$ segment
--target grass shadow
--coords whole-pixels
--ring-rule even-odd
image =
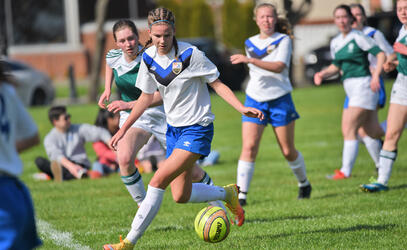
[[[400,184],[402,185],[395,186],[390,188],[390,190],[392,190],[397,189],[395,190],[400,189],[406,189],[407,188],[407,184]]]
[[[263,234],[261,235],[257,235],[254,237],[249,237],[252,239],[263,239],[266,237],[269,239],[275,239],[289,237],[297,235],[306,235],[318,233],[340,233],[353,232],[366,230],[383,231],[392,229],[396,227],[396,225],[394,224],[384,224],[376,225],[361,224],[353,226],[342,228],[329,228],[304,232],[294,233],[283,233],[275,235],[267,235]]]
[[[265,218],[251,219],[247,219],[246,218],[245,223],[253,223],[255,224],[269,222],[283,221],[288,220],[303,220],[319,218],[325,217],[327,216],[305,216],[301,215],[295,216],[286,216],[275,218]]]

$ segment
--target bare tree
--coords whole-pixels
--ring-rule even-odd
[[[283,2],[284,8],[286,12],[286,16],[290,24],[293,26],[299,23],[303,17],[304,18],[311,10],[312,8],[312,0],[302,0],[298,8],[294,9],[292,5],[293,5],[293,1],[291,0],[284,0]],[[303,72],[303,69],[297,65],[292,65],[289,69],[290,78],[293,85],[293,86],[298,87],[304,85],[305,83],[303,80],[303,76],[298,74],[298,72]]]
[[[303,0],[298,8],[299,9],[293,9],[293,5],[292,7],[293,1],[291,0],[284,0],[284,8],[287,12],[286,14],[287,18],[292,25],[296,24],[304,17],[310,12],[312,5],[312,0]]]
[[[109,0],[97,0],[95,11],[95,16],[97,28],[96,31],[96,37],[95,50],[91,62],[91,78],[88,95],[88,102],[96,102],[99,88],[99,84],[102,61],[105,45],[105,39],[104,26]]]

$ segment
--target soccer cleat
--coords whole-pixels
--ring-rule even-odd
[[[133,250],[135,245],[130,242],[130,241],[126,239],[122,240],[122,236],[120,234],[119,241],[120,239],[120,243],[114,244],[107,244],[103,246],[104,250]]]
[[[302,187],[299,188],[298,199],[309,199],[311,194],[312,188],[310,184],[309,185]]]
[[[368,184],[364,184],[360,186],[361,190],[365,192],[370,192],[370,193],[374,192],[387,191],[390,189],[387,186],[377,182],[375,182]]]
[[[225,198],[226,205],[234,215],[235,216],[234,220],[231,220],[232,224],[234,224],[238,226],[242,226],[244,222],[245,218],[244,211],[239,202],[238,197],[238,188],[236,184],[231,184],[223,187],[226,193]]]
[[[238,200],[240,205],[243,206],[247,205],[246,199],[240,199]]]
[[[41,172],[39,173],[35,173],[34,172],[33,177],[35,180],[44,181],[51,180],[51,177],[45,173]]]
[[[339,170],[334,170],[335,173],[332,175],[327,175],[326,177],[329,179],[336,180],[340,180],[348,178],[344,173]]]

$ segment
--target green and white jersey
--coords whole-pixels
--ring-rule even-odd
[[[407,76],[407,56],[399,53],[397,53],[397,56],[399,63],[397,67],[398,72],[403,74]],[[407,45],[407,31],[405,26],[403,25],[400,30],[399,33],[398,38],[397,36],[396,42],[403,43],[401,44]]]
[[[352,29],[345,37],[340,33],[334,38],[332,40],[330,45],[331,53],[333,60],[333,64],[341,69],[342,73],[342,81],[348,78],[370,76],[368,53],[376,55],[381,51],[372,38],[365,35],[360,31]]]
[[[124,54],[121,49],[112,49],[107,53],[106,58],[106,62],[109,67],[112,68],[114,74],[114,78],[116,85],[119,90],[121,94],[121,99],[126,102],[130,102],[138,99],[141,93],[141,90],[135,86],[136,81],[140,65],[140,60],[141,56],[138,56],[136,59],[129,63],[125,60]]]

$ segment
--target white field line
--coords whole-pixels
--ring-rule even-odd
[[[70,232],[63,232],[57,230],[49,223],[43,220],[39,219],[37,219],[37,227],[39,232],[42,237],[48,239],[52,240],[54,244],[68,249],[73,249],[90,250],[92,249],[87,246],[82,245],[79,243],[75,242]]]

